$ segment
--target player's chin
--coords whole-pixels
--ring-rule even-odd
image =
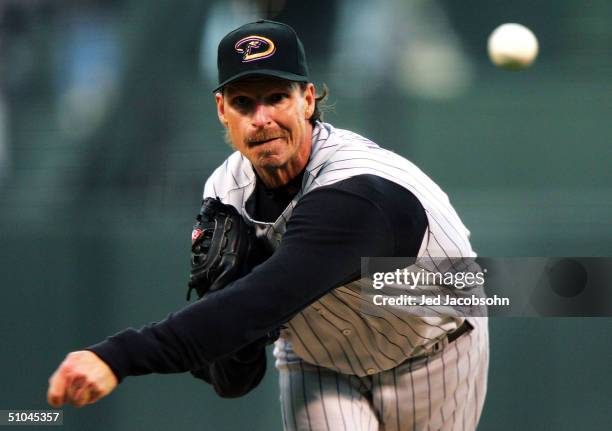
[[[257,158],[257,164],[260,168],[267,169],[277,169],[282,167],[286,165],[287,161],[285,156],[281,153],[269,152],[264,152],[259,154]]]
[[[266,160],[262,160],[259,164],[259,167],[268,171],[274,170],[282,168],[287,164],[281,161],[277,160],[264,159]]]

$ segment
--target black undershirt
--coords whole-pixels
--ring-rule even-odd
[[[285,186],[271,189],[265,187],[262,181],[257,180],[255,190],[247,201],[245,206],[247,211],[255,220],[265,222],[275,222],[289,204],[293,198],[299,191],[301,187],[303,176],[303,170],[299,175],[294,178]]]
[[[295,207],[280,245],[271,257],[243,278],[170,315],[163,321],[145,326],[139,330],[127,329],[89,348],[107,363],[120,381],[126,376],[154,373],[172,373],[199,370],[218,360],[229,356],[280,326],[301,310],[331,290],[361,277],[361,256],[416,256],[427,226],[427,220],[423,207],[415,196],[403,187],[377,176],[361,175],[319,188],[303,196]],[[262,221],[274,221],[295,195],[295,189],[289,192],[285,189],[266,190],[260,183],[255,192],[253,217]]]

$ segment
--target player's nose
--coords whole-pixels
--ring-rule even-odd
[[[252,123],[254,127],[260,128],[270,124],[271,120],[271,107],[264,103],[256,103],[254,107],[252,118]]]

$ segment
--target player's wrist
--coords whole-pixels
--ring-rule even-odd
[[[121,383],[125,377],[129,376],[129,361],[128,356],[117,342],[109,338],[106,340],[86,348],[84,350],[91,352],[107,365],[116,381],[115,384]]]

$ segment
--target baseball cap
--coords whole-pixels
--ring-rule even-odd
[[[227,34],[219,43],[217,64],[219,84],[212,92],[218,91],[227,84],[240,79],[253,76],[267,76],[276,77],[293,81],[309,82],[309,74],[303,45],[293,28],[283,23],[267,20],[259,20],[244,25]]]

